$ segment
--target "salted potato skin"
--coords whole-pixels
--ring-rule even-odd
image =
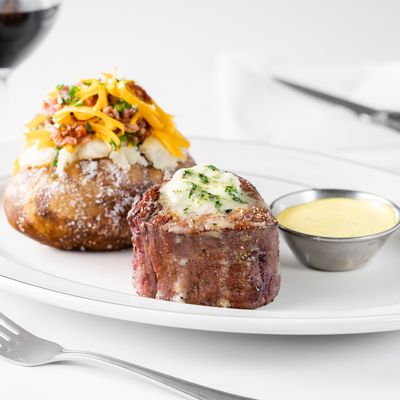
[[[54,175],[54,170],[49,167],[40,167],[23,169],[14,176],[7,187],[4,196],[4,207],[9,223],[18,231],[43,244],[66,250],[89,250],[93,251],[116,250],[131,247],[131,234],[126,217],[135,197],[154,184],[160,183],[165,177],[164,171],[136,164],[125,170],[120,168],[108,158],[96,160],[84,160],[70,164],[62,175]],[[179,163],[177,169],[194,165],[194,161],[190,157],[183,163]]]

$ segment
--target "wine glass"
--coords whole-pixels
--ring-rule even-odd
[[[0,0],[0,108],[4,110],[7,105],[6,92],[6,87],[7,79],[11,70],[33,51],[43,38],[53,24],[56,15],[62,0]]]

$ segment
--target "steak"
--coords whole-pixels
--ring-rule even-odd
[[[250,207],[229,210],[221,216],[205,215],[188,218],[179,217],[160,201],[160,190],[163,184],[153,186],[137,199],[128,215],[128,221],[132,230],[133,252],[133,280],[137,293],[142,296],[178,302],[202,305],[248,309],[253,309],[271,302],[278,293],[280,285],[279,260],[279,239],[277,223],[272,214],[255,188],[245,180],[239,177],[241,189],[255,201]]]

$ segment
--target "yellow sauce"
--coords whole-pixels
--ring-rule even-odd
[[[321,199],[291,207],[280,213],[277,217],[278,222],[285,227],[303,233],[325,237],[356,237],[370,235],[382,232],[391,228],[398,222],[398,218],[395,209],[389,205],[376,200],[362,200],[347,198],[329,198],[325,199]]]

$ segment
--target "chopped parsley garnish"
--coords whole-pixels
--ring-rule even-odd
[[[198,187],[197,185],[191,182],[191,189],[190,189],[188,197],[191,198],[195,191]]]
[[[87,121],[85,124],[85,128],[87,132],[87,133],[91,134],[94,133],[93,129],[90,123]]]
[[[237,190],[234,186],[230,185],[229,185],[225,187],[225,192],[229,194],[233,200],[240,203],[245,204],[246,202],[241,199],[238,195],[238,191]]]
[[[200,190],[199,195],[200,199],[205,200],[212,200],[214,195],[212,195],[212,194],[205,190]]]
[[[240,198],[240,197],[236,195],[233,195],[231,196],[233,200],[242,204],[245,204],[246,202]]]
[[[237,190],[234,186],[230,185],[229,185],[225,187],[225,192],[231,195],[233,194],[237,194]]]
[[[205,175],[201,173],[199,173],[199,177],[202,183],[207,184],[210,182],[208,177]]]
[[[213,194],[205,190],[200,190],[199,193],[199,198],[202,200],[207,200],[213,202],[217,210],[219,210],[222,206],[222,204],[220,196],[216,195]]]
[[[208,203],[214,206],[216,211],[228,214],[232,212],[239,204],[234,205],[233,201],[237,203],[246,204],[246,201],[242,197],[242,193],[236,183],[234,176],[228,180],[229,176],[220,177],[224,172],[211,165],[207,165],[204,169],[194,167],[184,170],[181,176],[182,182],[187,191],[186,194],[193,204],[197,204]],[[190,206],[186,206],[183,211],[186,215]]]
[[[198,176],[201,182],[201,183],[205,184],[209,184],[210,182],[209,178],[205,174],[199,173]],[[183,174],[182,176],[183,178],[192,177],[196,175],[193,170],[189,169],[186,169]]]
[[[188,176],[193,176],[193,171],[189,169],[186,169],[183,174],[183,178],[187,177]]]

